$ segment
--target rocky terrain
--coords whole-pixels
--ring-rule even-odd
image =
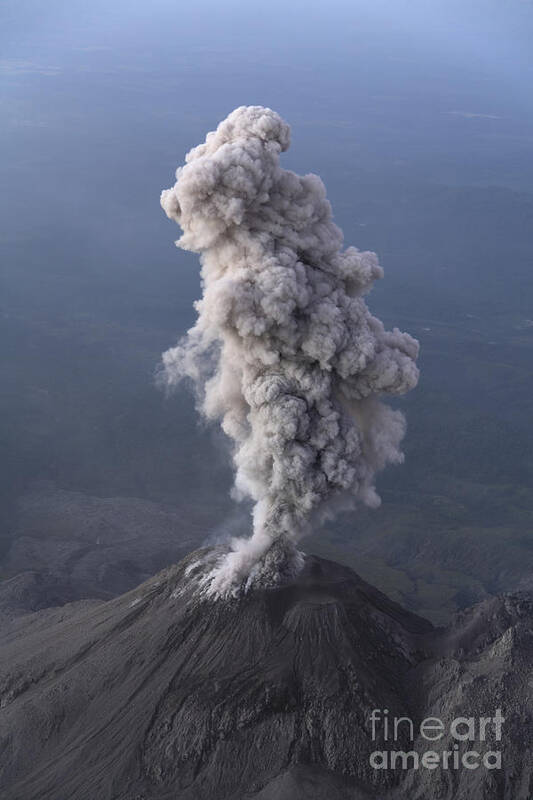
[[[84,600],[27,613],[25,597],[41,596],[35,587],[38,577],[13,579],[4,585],[0,602],[5,616],[1,637],[0,795],[5,800],[294,800],[392,799],[527,800],[533,795],[531,752],[533,721],[532,695],[533,601],[529,593],[492,598],[459,615],[447,629],[436,629],[425,620],[406,611],[359,578],[350,568],[312,556],[306,557],[304,570],[294,581],[270,589],[255,588],[243,596],[226,601],[206,599],[198,590],[199,582],[216,550],[200,550],[115,600]],[[448,733],[439,742],[411,741],[404,725],[396,742],[385,741],[381,726],[372,739],[370,717],[373,709],[388,710],[389,717],[411,717],[417,725],[429,715],[447,722],[456,717],[492,716],[499,707],[505,719],[502,740],[460,744],[460,749],[502,750],[502,769],[374,769],[369,762],[372,751],[453,749]]]
[[[98,497],[57,488],[51,483],[44,482],[20,498],[9,548],[0,563],[3,580],[16,578],[15,583],[0,584],[0,592],[13,593],[15,585],[19,587],[18,607],[33,610],[52,604],[52,591],[56,605],[89,597],[109,599],[136,586],[170,563],[175,563],[200,544],[205,535],[206,521],[200,503],[185,511],[181,508],[134,497]],[[183,537],[184,519],[189,534]],[[20,594],[22,585],[26,587],[24,597]]]

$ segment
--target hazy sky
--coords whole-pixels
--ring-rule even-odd
[[[294,144],[284,163],[300,171],[316,171],[324,177],[334,204],[346,190],[335,186],[352,170],[368,171],[377,183],[397,179],[437,181],[452,184],[489,183],[528,189],[533,185],[533,117],[530,100],[533,72],[530,43],[533,32],[533,4],[516,0],[438,0],[407,2],[392,0],[313,2],[199,2],[188,4],[167,0],[102,2],[4,0],[0,10],[0,102],[2,111],[0,179],[3,187],[1,240],[10,242],[52,232],[77,240],[80,248],[112,248],[114,259],[127,260],[126,248],[134,244],[134,258],[146,258],[169,235],[156,198],[187,150],[233,108],[242,104],[270,105],[292,124]]]
[[[73,186],[68,200],[71,205],[91,203],[103,176],[109,199],[109,171],[132,187],[158,185],[186,148],[237,105],[257,103],[274,107],[291,122],[300,147],[289,158],[315,170],[335,161],[335,151],[350,152],[355,164],[449,180],[531,181],[513,166],[518,154],[532,151],[533,119],[530,99],[533,71],[530,43],[533,32],[533,4],[516,0],[435,0],[412,2],[385,0],[308,3],[200,2],[189,4],[157,0],[153,2],[14,2],[2,3],[1,22],[2,143],[11,205],[26,203],[29,182],[41,200],[52,182],[62,187],[67,167]],[[488,162],[495,174],[487,175]]]

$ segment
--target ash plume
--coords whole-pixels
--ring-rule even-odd
[[[188,152],[185,165],[177,169],[175,186],[161,193],[162,209],[184,230],[177,246],[201,254],[203,296],[196,304],[198,319],[183,340],[163,354],[163,378],[170,388],[187,376],[197,387],[200,412],[210,420],[220,419],[224,431],[232,441],[235,470],[234,497],[253,500],[253,532],[249,539],[234,539],[230,549],[211,574],[210,590],[222,595],[266,572],[273,579],[287,569],[296,569],[302,558],[295,545],[305,533],[311,519],[350,499],[375,507],[381,502],[374,486],[375,474],[387,464],[403,461],[400,445],[405,431],[404,416],[381,402],[381,395],[405,393],[417,384],[418,341],[397,329],[386,331],[381,321],[370,314],[363,298],[383,272],[374,253],[343,247],[343,233],[334,223],[323,183],[315,174],[300,176],[280,167],[279,157],[290,145],[290,128],[274,111],[256,105],[235,109],[202,144]]]

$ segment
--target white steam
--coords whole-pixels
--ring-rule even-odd
[[[201,254],[203,297],[196,304],[199,319],[183,340],[163,354],[164,377],[171,388],[187,375],[198,387],[201,412],[209,419],[221,419],[223,430],[234,443],[233,456],[236,471],[234,493],[237,499],[251,498],[254,504],[252,537],[237,540],[211,575],[213,591],[223,594],[251,578],[266,563],[281,569],[280,551],[297,566],[299,556],[295,544],[305,532],[310,516],[350,496],[372,507],[380,503],[374,484],[375,474],[387,464],[404,460],[399,446],[406,429],[403,415],[381,403],[380,395],[405,393],[417,384],[418,341],[397,329],[386,331],[381,321],[370,314],[363,297],[383,273],[374,253],[342,248],[343,234],[333,221],[323,182],[315,175],[300,176],[279,167],[279,155],[289,147],[290,127],[271,109],[254,106],[237,108],[186,157],[186,164],[177,170],[175,187],[162,192],[161,206],[184,230],[176,245]]]

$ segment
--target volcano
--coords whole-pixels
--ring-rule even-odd
[[[401,608],[344,566],[309,555],[299,575],[271,588],[258,586],[225,601],[205,596],[200,587],[216,551],[211,548],[196,552],[127,593],[110,601],[86,600],[12,617],[1,634],[0,796],[5,800],[283,800],[354,800],[408,797],[417,800],[438,798],[526,800],[533,796],[532,735],[533,597],[527,593],[492,598],[459,615],[447,629],[434,629],[429,622]],[[460,749],[501,750],[503,763],[500,769],[374,769],[371,753],[454,749],[449,732],[438,742],[423,741],[417,727],[424,718],[491,716],[498,707],[505,718],[501,742],[489,731],[485,742],[460,742]],[[388,740],[382,727],[373,732],[370,721],[373,711],[414,720],[414,741],[404,724],[396,741]]]

